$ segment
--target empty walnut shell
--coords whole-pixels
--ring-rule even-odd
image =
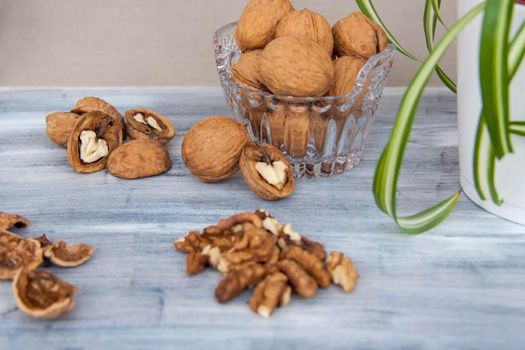
[[[96,97],[84,97],[76,102],[74,109],[71,112],[81,115],[94,111],[98,111],[108,115],[114,118],[124,131],[125,126],[124,119],[122,115],[120,114],[116,108],[104,100],[100,98]]]
[[[78,291],[76,287],[61,280],[48,271],[42,270],[36,270],[22,269],[17,274],[14,280],[12,288],[17,305],[22,311],[31,316],[40,319],[52,319],[60,317],[75,307],[73,296]]]
[[[265,158],[260,148],[256,144],[252,143],[243,148],[239,163],[244,178],[246,182],[255,194],[266,200],[278,200],[289,196],[293,193],[294,187],[294,179],[292,169],[288,161],[281,151],[276,147],[265,143],[263,146],[272,164],[277,162],[281,162],[285,165],[283,170],[285,174],[284,181],[279,187],[268,182],[257,169],[257,163],[265,162]]]
[[[201,181],[206,182],[219,182],[233,175],[239,168],[239,160],[242,150],[249,139],[249,135],[245,128],[240,122],[236,121],[231,118],[222,116],[214,116],[203,119],[191,127],[184,139],[182,145],[182,157],[188,170]]]
[[[314,41],[304,37],[288,36],[283,36],[272,41],[261,53],[259,59],[259,67],[260,81],[273,93],[278,95],[303,97],[308,96],[322,96],[329,91],[333,81],[334,76],[334,72],[332,60],[326,50]]]
[[[351,55],[359,56],[364,58],[368,58],[375,55],[386,48],[388,41],[385,33],[379,25],[361,13],[359,12],[354,12],[335,23],[332,29],[334,40],[334,48],[335,52],[338,56]]]
[[[122,142],[122,129],[118,123],[110,116],[97,111],[87,113],[80,118],[77,124],[72,132],[68,141],[68,160],[71,166],[79,173],[91,173],[105,169],[108,157]],[[86,159],[93,157],[95,158],[84,161],[81,154],[82,146],[81,138],[83,130],[87,132],[91,131],[95,133],[97,139],[88,143],[94,146],[90,149],[86,149]],[[101,144],[105,142],[106,151],[102,157],[93,156],[97,148],[105,146]],[[88,145],[83,146],[88,148]]]
[[[166,145],[175,135],[176,131],[172,123],[164,116],[151,110],[145,108],[129,109],[125,114],[127,135],[134,139],[148,139],[155,140]]]
[[[62,147],[67,147],[68,140],[71,133],[79,119],[80,116],[77,114],[69,112],[56,112],[50,114],[46,116],[46,131],[49,139],[56,144]]]
[[[33,269],[39,266],[43,261],[43,250],[39,242],[33,239],[25,239],[7,231],[0,230],[0,280],[13,279],[18,271],[23,268]]]
[[[308,38],[316,42],[324,48],[329,55],[332,55],[334,43],[333,37],[330,25],[326,19],[321,15],[308,9],[304,9],[300,11],[293,11],[287,14],[279,23],[276,29],[276,38],[288,35],[303,36]]]
[[[73,244],[69,244],[61,240],[54,244],[46,247],[45,252],[45,257],[49,259],[55,265],[62,267],[74,267],[82,265],[90,259],[94,251],[93,247],[89,245],[83,243]]]
[[[330,96],[341,96],[346,94],[350,92],[354,89],[359,73],[362,68],[366,63],[366,59],[355,56],[343,56],[334,61],[334,66],[335,76],[334,83],[330,91]]]
[[[3,212],[0,211],[0,230],[8,230],[14,227],[17,228],[25,228],[30,225],[30,221],[26,218],[20,215],[16,214],[11,214]]]
[[[236,31],[236,40],[238,45],[242,52],[250,50],[261,49],[274,39],[275,35],[276,26],[285,15],[293,10],[292,4],[287,0],[250,0],[244,9],[237,24]]]
[[[168,171],[171,167],[171,160],[166,146],[158,142],[146,139],[138,139],[127,142],[116,149],[109,157],[107,164],[107,168],[108,172],[117,177],[125,179],[135,179],[159,175]]]
[[[232,76],[234,81],[248,86],[249,87],[260,90],[264,89],[264,87],[259,80],[258,61],[261,50],[256,50],[247,52],[240,56],[239,60],[232,66]]]

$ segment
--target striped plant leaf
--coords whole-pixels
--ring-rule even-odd
[[[483,11],[486,3],[481,3],[466,14],[454,24],[432,51],[422,64],[408,88],[401,102],[400,108],[389,140],[380,158],[376,171],[373,189],[376,202],[379,208],[393,218],[401,229],[408,233],[415,234],[431,229],[443,221],[451,212],[459,200],[460,192],[456,193],[434,206],[411,216],[401,217],[397,216],[396,197],[398,180],[404,154],[408,141],[418,105],[421,97],[431,75],[439,61],[462,29],[479,14]]]
[[[487,199],[486,193],[489,192],[491,196],[491,201],[500,206],[503,202],[497,191],[495,180],[495,171],[496,157],[489,139],[484,114],[484,109],[481,114],[476,133],[474,149],[473,165],[474,175],[473,173],[474,185],[478,194],[483,201]],[[518,30],[509,47],[508,55],[509,83],[513,79],[524,59],[525,53],[525,23],[523,23]],[[525,122],[516,121],[510,123],[510,132],[520,136],[525,136]]]
[[[423,24],[426,43],[427,48],[430,53],[433,49],[436,29],[438,18],[440,18],[439,9],[441,4],[441,0],[426,0],[423,17]],[[440,65],[437,65],[435,69],[436,73],[445,86],[454,93],[457,93],[457,87],[453,80],[444,72]]]
[[[402,47],[401,45],[392,34],[385,25],[379,16],[373,4],[372,0],[355,0],[362,13],[377,23],[385,32],[390,42],[396,46],[398,51],[409,58],[413,60],[417,60],[418,59],[407,50]]]
[[[484,116],[495,155],[499,160],[506,154],[512,151],[512,147],[509,129],[510,118],[509,113],[508,43],[512,14],[515,0],[487,0],[485,13],[482,26],[482,37],[480,49],[480,78],[484,112]]]

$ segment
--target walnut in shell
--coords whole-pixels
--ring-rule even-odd
[[[129,137],[133,139],[149,139],[157,141],[166,145],[175,135],[176,131],[172,123],[164,116],[151,110],[145,108],[129,109],[125,114],[126,124],[126,132]]]
[[[261,90],[265,87],[261,83],[259,78],[258,65],[258,61],[261,50],[254,50],[245,53],[241,55],[239,59],[236,63],[232,65],[232,77],[235,82],[243,84],[247,86],[256,89]]]
[[[94,251],[93,247],[83,243],[73,244],[69,244],[59,239],[55,244],[47,246],[44,253],[45,257],[49,259],[55,265],[62,267],[74,267],[82,265],[90,259]]]
[[[276,26],[285,15],[293,10],[292,4],[287,0],[250,0],[244,9],[237,24],[236,31],[236,40],[238,45],[242,52],[250,50],[261,49],[274,39],[275,35]]]
[[[279,23],[276,29],[276,38],[288,35],[303,36],[308,38],[316,42],[324,48],[329,55],[332,55],[334,43],[333,37],[330,25],[326,19],[321,15],[308,9],[304,9],[300,11],[293,11],[287,14]]]
[[[78,291],[76,287],[61,280],[48,271],[42,270],[37,270],[21,269],[17,274],[13,282],[12,289],[17,305],[22,311],[31,316],[40,319],[54,319],[60,317],[75,307],[73,296]]]
[[[248,133],[243,125],[239,122],[228,117],[220,116],[208,117],[192,126],[185,137],[182,144],[182,157],[186,166],[190,172],[200,180],[204,182],[219,182],[233,175],[239,168],[239,160],[242,150],[249,139]]]
[[[71,133],[79,119],[80,116],[77,114],[69,112],[56,112],[50,114],[46,116],[46,132],[50,140],[56,144],[62,147],[67,147],[68,140]]]
[[[171,167],[171,160],[166,146],[158,142],[147,139],[136,139],[123,144],[110,154],[107,163],[107,168],[108,172],[117,177],[125,179],[135,179],[159,175],[168,171]]]
[[[108,157],[122,142],[122,128],[112,117],[101,112],[95,111],[87,113],[80,118],[72,132],[68,141],[68,160],[71,166],[79,173],[91,173],[105,169]]]
[[[26,218],[18,214],[11,214],[3,212],[0,211],[0,230],[8,230],[14,227],[17,228],[25,228],[30,225],[30,221]]]
[[[294,179],[291,167],[287,159],[277,147],[267,144],[263,145],[265,151],[269,158],[267,163],[261,148],[254,143],[249,143],[243,150],[241,155],[239,164],[245,181],[252,190],[260,197],[266,200],[275,200],[284,198],[289,196],[293,193],[294,187]]]
[[[27,238],[25,239],[8,231],[0,230],[0,280],[13,279],[17,272],[24,267],[28,269],[34,269],[43,263],[43,250],[40,244],[37,240]]]
[[[351,55],[367,58],[375,55],[386,48],[388,41],[385,33],[379,25],[361,13],[359,12],[354,12],[335,23],[332,29],[334,40],[334,48],[335,52],[338,56]]]
[[[335,60],[334,64],[335,78],[334,83],[330,91],[330,96],[341,96],[351,92],[354,88],[360,71],[366,63],[366,59],[355,56],[343,56]]]
[[[273,93],[277,95],[302,97],[307,96],[323,96],[330,88],[332,84],[334,76],[334,71],[331,57],[324,48],[312,40],[304,37],[288,36],[282,36],[272,41],[261,53],[259,59],[259,67],[260,81]]]
[[[122,130],[124,130],[125,126],[124,118],[123,117],[114,106],[102,99],[97,97],[84,97],[76,102],[75,106],[71,112],[76,114],[83,115],[90,112],[97,111],[101,112],[114,118],[117,123],[121,126]]]

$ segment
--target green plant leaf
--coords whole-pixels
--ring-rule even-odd
[[[480,81],[484,112],[484,116],[495,155],[499,160],[506,154],[512,151],[512,147],[509,129],[510,118],[509,111],[508,42],[513,8],[515,0],[487,0],[485,13],[482,25],[482,38],[480,48]]]
[[[478,194],[482,200],[486,200],[486,191],[490,193],[492,202],[499,206],[504,202],[498,193],[495,182],[495,172],[496,156],[492,149],[492,146],[488,137],[484,115],[485,111],[483,110],[479,120],[475,138],[473,164],[473,173],[474,185]],[[512,81],[520,66],[524,60],[525,52],[525,22],[520,26],[509,47],[508,60],[509,78],[509,82]],[[515,121],[510,123],[510,132],[517,135],[525,136],[525,122]]]
[[[409,58],[417,61],[417,58],[401,46],[401,45],[392,34],[385,25],[378,14],[373,4],[372,0],[355,0],[362,13],[377,23],[385,32],[390,42],[396,46],[398,51]]]
[[[511,121],[510,125],[510,129],[511,133],[521,136],[525,136],[525,121]]]
[[[424,11],[423,20],[423,24],[426,43],[427,48],[430,53],[433,49],[435,36],[436,26],[439,15],[439,12],[434,11],[434,6],[437,6],[438,11],[441,4],[441,0],[426,0]],[[457,87],[453,80],[444,72],[440,65],[437,65],[435,68],[436,73],[445,86],[454,93],[457,93]]]
[[[379,208],[393,218],[401,229],[409,233],[420,233],[430,229],[442,222],[455,206],[459,198],[459,192],[430,208],[413,215],[404,217],[397,217],[396,198],[398,180],[404,154],[420,99],[431,75],[439,61],[461,30],[485,8],[485,3],[481,3],[458,20],[442,38],[422,64],[407,89],[403,97],[391,135],[378,163],[375,176],[373,189],[376,202]]]
[[[446,28],[447,28],[442,17],[440,13],[441,0],[430,0],[433,11],[435,14],[438,21]]]

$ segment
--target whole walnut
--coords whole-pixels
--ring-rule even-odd
[[[222,116],[212,116],[200,121],[191,127],[184,139],[182,145],[182,157],[185,164],[189,171],[200,180],[204,182],[219,182],[233,175],[239,168],[239,161],[242,150],[249,139],[248,133],[245,127],[239,122],[231,118]]]
[[[289,0],[250,0],[246,6],[237,24],[236,31],[236,40],[238,45],[242,52],[249,50],[261,49],[274,39],[276,27],[280,20],[288,13],[293,11],[293,7]]]
[[[287,14],[279,23],[276,29],[276,38],[288,35],[303,36],[313,40],[322,46],[330,56],[332,54],[334,42],[330,25],[326,19],[321,15],[308,9],[304,9],[300,11],[293,11]]]
[[[359,12],[354,12],[335,23],[332,29],[334,40],[334,49],[337,56],[352,55],[368,58],[375,55],[386,48],[388,41],[385,33],[379,25],[361,13]]]
[[[284,36],[274,40],[261,52],[259,60],[259,72],[261,82],[274,94],[286,96],[296,96],[300,97],[309,96],[323,96],[330,88],[332,84],[334,76],[334,70],[331,58],[324,48],[312,40],[304,37],[290,36]]]
[[[241,83],[249,87],[260,90],[264,88],[259,80],[258,61],[261,50],[255,50],[244,53],[239,59],[232,67],[232,72],[233,80],[238,83]]]
[[[330,91],[330,96],[341,96],[347,94],[353,90],[358,77],[359,72],[366,63],[366,59],[360,57],[354,56],[343,56],[335,60],[334,64],[335,78],[334,83]]]

